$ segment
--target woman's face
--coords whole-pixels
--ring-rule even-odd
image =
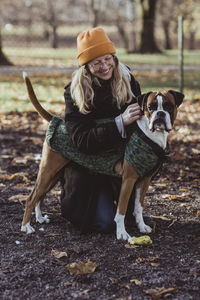
[[[110,54],[106,54],[108,55],[101,56],[91,61],[88,65],[90,72],[95,76],[103,80],[109,80],[112,76],[113,71],[115,67],[115,62],[113,56]]]

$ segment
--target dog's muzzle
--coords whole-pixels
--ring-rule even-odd
[[[152,126],[153,125],[151,130],[154,132],[155,131],[169,131],[169,129],[167,127],[166,120],[166,116],[165,112],[161,111],[158,111],[156,114],[155,118],[154,118],[153,122]]]

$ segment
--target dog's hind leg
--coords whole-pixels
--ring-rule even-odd
[[[42,205],[44,198],[43,196],[43,199],[40,200],[35,207],[35,214],[36,222],[39,222],[41,224],[45,222],[45,223],[49,223],[50,221],[48,215],[44,215],[43,217],[41,210]],[[51,183],[51,185],[46,193],[52,189],[58,181],[61,176],[62,172],[62,170],[58,172],[53,179]]]
[[[122,184],[118,203],[117,212],[115,216],[116,227],[116,231],[117,239],[128,240],[131,244],[132,242],[130,235],[126,232],[124,221],[127,209],[129,200],[138,176],[136,172],[132,166],[125,160],[124,159],[122,178]]]
[[[44,143],[41,163],[40,164],[39,171],[35,185],[32,191],[27,200],[23,219],[21,229],[21,231],[28,233],[34,232],[33,228],[30,224],[31,215],[36,205],[44,199],[45,195],[52,187],[56,183],[55,180],[57,174],[65,165],[69,163],[69,159],[65,158],[60,154],[51,150],[46,143]],[[58,181],[58,176],[57,179]]]
[[[138,228],[141,233],[150,233],[152,230],[152,228],[144,223],[143,214],[142,215],[143,209],[144,198],[148,189],[151,179],[151,177],[146,177],[136,185],[135,203],[133,216],[134,214],[136,222]]]

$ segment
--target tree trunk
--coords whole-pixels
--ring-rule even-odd
[[[195,48],[195,31],[191,31],[189,37],[189,48],[190,50],[194,50]]]
[[[52,31],[49,37],[51,48],[55,48],[54,49],[58,48],[58,43],[57,30],[57,26],[53,24],[53,26],[51,23],[52,27]]]
[[[118,19],[116,21],[116,25],[118,29],[119,34],[123,42],[124,47],[128,53],[129,49],[129,43],[124,27],[122,22],[119,16]]]
[[[12,64],[8,59],[3,52],[2,47],[2,41],[1,32],[1,28],[0,30],[0,65],[12,65]]]
[[[4,54],[1,48],[0,49],[0,65],[8,65],[6,66],[11,65],[13,64],[7,59],[7,58]]]
[[[156,43],[154,33],[154,26],[155,16],[156,4],[157,0],[140,0],[141,5],[142,9],[142,26],[141,39],[141,43],[139,48],[139,52],[142,53],[157,53],[161,52]]]
[[[172,49],[171,46],[171,44],[169,34],[169,23],[171,23],[167,20],[165,20],[161,23],[163,23],[164,34],[165,38],[165,49],[168,50]]]

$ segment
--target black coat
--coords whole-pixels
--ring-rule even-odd
[[[87,114],[82,114],[80,113],[71,96],[70,89],[71,83],[66,86],[64,95],[66,104],[65,123],[72,140],[79,150],[86,153],[97,153],[106,150],[112,149],[114,144],[118,144],[122,139],[115,122],[114,118],[124,111],[128,105],[124,105],[121,109],[117,108],[116,104],[113,100],[113,97],[111,91],[110,80],[102,82],[101,87],[93,84],[94,96],[94,105],[91,109],[91,112]],[[121,182],[119,179],[104,175],[94,174],[82,167],[78,166],[74,163],[70,163],[65,169],[63,178],[61,182],[62,187],[61,202],[61,209],[62,215],[74,224],[83,232],[90,230],[96,204],[96,200],[98,197],[98,193],[106,186],[111,190],[116,201],[118,197]],[[135,96],[141,95],[140,87],[138,83],[131,74],[131,88]],[[111,118],[110,123],[102,124],[97,126],[95,122],[96,119],[102,119],[104,118]],[[132,103],[135,103],[135,98],[133,98]]]

